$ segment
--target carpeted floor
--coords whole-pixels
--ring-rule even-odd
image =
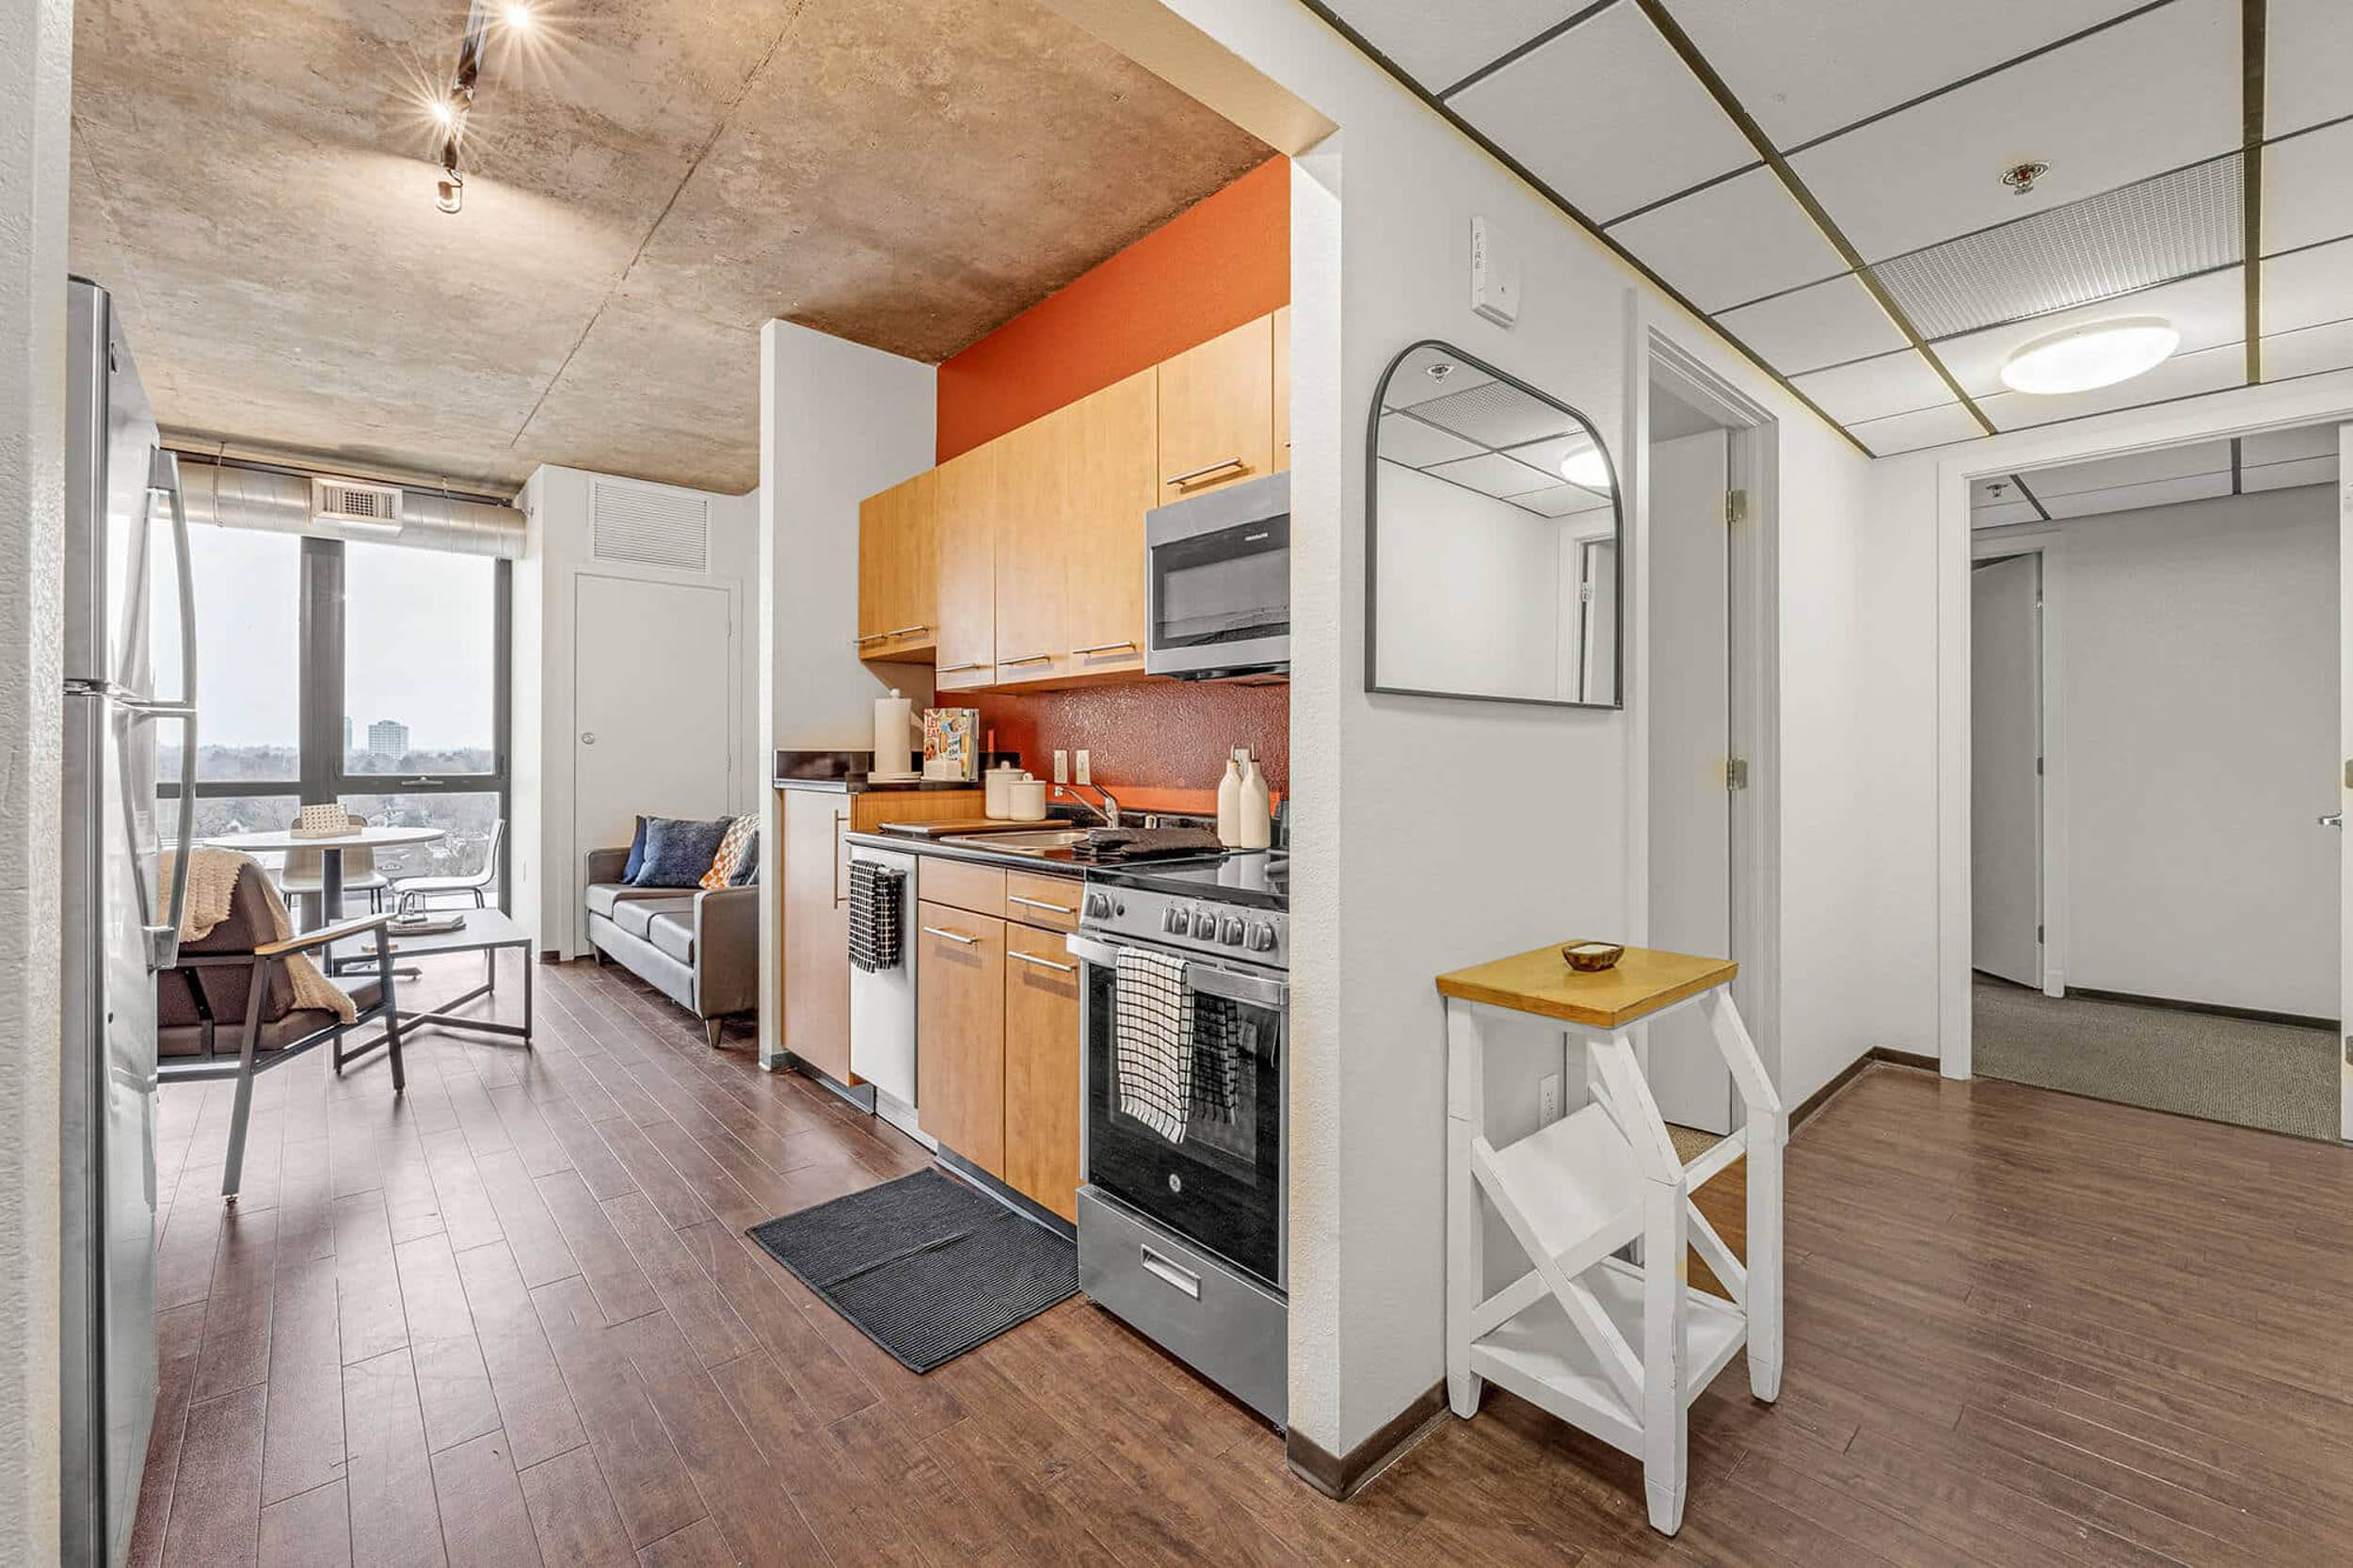
[[[1975,984],[1974,1071],[1982,1076],[2305,1137],[2337,1139],[2339,1082],[2334,1036],[2330,1032],[2087,998],[2050,999],[2034,990],[1978,976]]]

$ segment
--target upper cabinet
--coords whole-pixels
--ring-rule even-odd
[[[857,648],[862,659],[894,659],[930,651],[936,646],[936,471],[928,471],[860,503],[860,546],[858,582]]]
[[[1272,316],[1257,319],[1176,356],[1159,366],[1159,468],[1162,501],[1175,501],[1241,480],[1263,476],[1274,471],[1273,322]]]
[[[997,660],[995,563],[999,508],[997,488],[1000,440],[950,459],[934,471],[936,537],[936,689],[944,690],[993,685]]]
[[[1136,678],[1144,671],[1145,626],[1144,514],[1153,507],[1289,467],[1287,307],[1079,400],[861,504],[858,648],[861,658],[931,657],[937,690],[1086,684]]]

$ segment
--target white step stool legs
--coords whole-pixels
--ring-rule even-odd
[[[1678,1160],[1627,1034],[1570,1024],[1559,1026],[1584,1045],[1594,1105],[1499,1151],[1485,1137],[1483,1004],[1449,997],[1447,1363],[1449,1406],[1459,1417],[1474,1416],[1489,1378],[1642,1461],[1649,1521],[1664,1534],[1679,1529],[1688,1488],[1688,1404],[1745,1343],[1756,1399],[1777,1397],[1781,1366],[1781,1167],[1786,1118],[1727,991],[1721,985],[1648,1016],[1691,1005],[1704,1010],[1748,1111],[1742,1130],[1687,1167]],[[1744,1152],[1747,1159],[1747,1261],[1737,1259],[1689,1201],[1690,1193]],[[1492,1296],[1486,1293],[1482,1191],[1533,1267]],[[1736,1300],[1730,1306],[1684,1282],[1686,1251],[1695,1245]],[[1639,1264],[1609,1256],[1640,1241]]]

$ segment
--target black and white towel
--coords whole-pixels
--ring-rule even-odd
[[[1120,1110],[1173,1143],[1183,1142],[1193,1091],[1193,998],[1186,983],[1185,959],[1122,946],[1115,965],[1114,1071]]]
[[[1191,1106],[1193,1116],[1203,1122],[1231,1123],[1235,1118],[1241,1057],[1255,1047],[1255,1028],[1243,1021],[1241,1010],[1223,998],[1194,996],[1192,1009]]]
[[[854,967],[867,972],[886,972],[901,963],[903,936],[902,923],[904,872],[871,861],[852,860],[850,870],[849,958]]]

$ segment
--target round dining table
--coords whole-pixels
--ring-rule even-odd
[[[321,888],[297,894],[301,904],[300,927],[306,932],[321,928],[340,914],[343,895],[343,852],[348,849],[376,849],[435,841],[447,836],[444,829],[428,826],[385,826],[368,825],[323,836],[298,834],[289,829],[216,836],[200,840],[207,844],[251,854],[313,850],[321,852]]]

